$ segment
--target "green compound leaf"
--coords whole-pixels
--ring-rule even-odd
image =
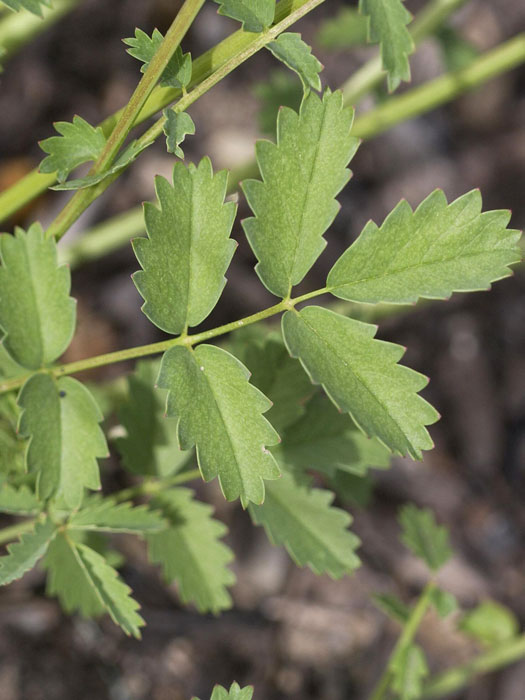
[[[492,211],[481,213],[482,201],[478,190],[471,191],[448,205],[444,192],[436,190],[424,200],[414,212],[406,201],[401,201],[388,216],[380,228],[373,222],[368,223],[359,237],[341,257],[329,273],[327,283],[332,293],[342,299],[368,303],[386,302],[400,304],[415,303],[419,298],[446,299],[455,291],[467,292],[487,289],[492,282],[510,275],[509,265],[520,261],[521,255],[518,243],[520,232],[506,228],[510,218],[509,211]]]
[[[40,163],[39,169],[41,173],[52,173],[57,172],[57,179],[59,183],[64,182],[70,172],[80,165],[87,162],[96,161],[104,148],[106,140],[101,127],[94,127],[78,115],[70,122],[57,122],[54,126],[60,136],[53,136],[40,142],[40,148],[49,155]]]
[[[213,0],[221,6],[218,11],[219,14],[236,20],[242,23],[242,27],[244,31],[258,33],[263,31],[269,27],[273,22],[275,13],[276,0]]]
[[[152,504],[168,520],[169,526],[165,531],[148,536],[149,555],[152,562],[161,565],[167,583],[177,582],[180,596],[184,603],[194,602],[200,612],[218,612],[231,607],[231,599],[226,587],[234,584],[235,578],[233,573],[227,566],[232,560],[234,556],[232,551],[219,540],[226,534],[226,527],[220,522],[211,517],[212,507],[194,500],[194,493],[187,489],[174,489],[156,496]]]
[[[379,43],[383,68],[387,73],[388,91],[394,91],[399,85],[401,81],[409,81],[411,77],[408,57],[414,50],[414,43],[407,29],[407,25],[413,18],[403,4],[403,0],[359,0],[359,11],[369,18],[368,33],[368,40],[375,43]]]
[[[203,158],[196,168],[192,163],[187,167],[181,162],[174,163],[173,186],[164,178],[156,177],[155,184],[160,209],[148,202],[144,206],[145,221],[148,237],[133,240],[133,248],[142,269],[132,275],[138,291],[145,300],[142,310],[153,323],[168,333],[178,334],[204,320],[215,306],[226,283],[225,275],[237,243],[229,238],[237,206],[232,202],[224,203],[227,183],[227,171],[222,171],[214,175],[209,158]]]
[[[0,329],[4,332],[3,344],[11,357],[22,366],[32,369],[36,369],[53,362],[68,346],[74,333],[76,316],[76,302],[69,296],[70,286],[70,271],[66,265],[58,265],[56,243],[52,238],[46,240],[40,224],[33,224],[26,232],[19,228],[15,228],[15,235],[0,234]]]
[[[39,559],[44,555],[48,548],[51,541],[56,533],[56,527],[49,519],[42,523],[37,523],[33,531],[23,535],[19,541],[9,545],[7,549],[8,553],[6,556],[0,557],[0,585],[5,585],[20,578],[28,571],[33,568]]]
[[[244,345],[240,353],[235,353],[246,366],[251,373],[250,382],[266,395],[273,404],[265,417],[279,433],[287,427],[298,420],[305,411],[304,405],[314,390],[299,363],[290,357],[280,337],[271,335],[261,343],[254,340]]]
[[[43,17],[43,7],[51,7],[52,5],[51,0],[0,0],[1,4],[5,5],[12,10],[17,11],[24,9],[40,17]]]
[[[217,476],[226,500],[233,500],[240,497],[244,508],[250,500],[261,504],[264,498],[264,479],[276,479],[279,475],[278,466],[267,447],[278,443],[278,435],[263,415],[271,407],[271,402],[255,387],[249,384],[249,371],[234,356],[216,346],[200,345],[193,351],[180,346],[171,348],[163,356],[158,382],[159,386],[169,389],[167,404],[167,415],[178,417],[178,436],[181,449],[188,449],[196,444],[199,467],[204,480],[209,481]]]
[[[231,686],[229,691],[222,686],[216,685],[211,696],[210,700],[252,700],[254,690],[252,686],[248,686],[241,689],[235,681]],[[195,696],[192,700],[198,700]]]
[[[432,512],[427,509],[419,509],[411,503],[401,509],[399,516],[399,521],[402,528],[401,540],[415,555],[423,560],[432,571],[436,571],[446,563],[452,554],[449,542],[449,534],[447,528],[443,526],[438,526]]]
[[[99,424],[103,417],[88,389],[75,379],[68,377],[61,378],[57,381],[47,374],[35,374],[23,385],[18,401],[23,411],[20,418],[19,429],[23,436],[30,438],[26,459],[28,470],[37,473],[37,496],[44,501],[54,496],[68,508],[74,509],[80,506],[85,488],[100,489],[100,480],[97,459],[108,455],[106,440]]]
[[[249,511],[254,523],[263,526],[272,544],[284,546],[297,565],[310,567],[315,574],[325,573],[336,579],[356,569],[360,562],[354,551],[359,546],[359,539],[347,529],[352,520],[349,514],[330,505],[334,497],[331,492],[319,489],[312,489],[303,483],[297,483],[293,476],[284,472],[281,478],[266,485],[266,498],[261,506],[249,505]]]
[[[508,608],[492,600],[485,600],[471,611],[465,614],[461,620],[459,627],[463,632],[487,646],[496,648],[504,642],[515,638],[519,632],[519,623],[513,612]]]
[[[335,313],[317,306],[308,306],[300,312],[288,311],[283,318],[283,335],[290,354],[300,359],[313,383],[322,385],[336,406],[341,410],[349,414],[366,435],[377,438],[392,451],[417,459],[421,458],[421,450],[432,449],[433,443],[424,426],[435,422],[439,417],[435,410],[417,394],[427,383],[426,377],[398,363],[404,352],[403,347],[374,339],[377,327]]]
[[[255,216],[244,220],[243,226],[249,242],[258,260],[256,270],[263,284],[276,296],[286,297],[293,286],[301,281],[322,252],[327,243],[322,237],[340,209],[335,197],[349,180],[350,172],[346,167],[358,147],[358,140],[350,135],[354,110],[343,108],[342,93],[327,90],[322,99],[312,92],[303,99],[299,115],[290,108],[283,108],[279,114],[277,126],[277,144],[267,141],[258,141],[256,147],[257,160],[263,181],[249,180],[243,183],[243,191]]]
[[[173,109],[165,109],[163,113],[165,120],[163,130],[166,136],[166,141],[167,151],[184,160],[184,153],[180,145],[185,139],[186,135],[191,135],[195,134],[195,125],[189,114],[185,112],[177,112]]]
[[[119,533],[146,534],[164,529],[168,525],[162,516],[145,506],[134,506],[130,502],[117,503],[110,498],[104,499],[96,496],[85,500],[80,511],[74,514],[68,521],[68,528],[76,530],[91,531],[101,531]]]
[[[428,676],[429,671],[424,652],[418,645],[411,644],[401,650],[401,653],[397,654],[392,665],[392,671],[393,675],[392,684],[392,688],[398,695],[399,700],[418,700],[421,696],[423,689],[423,680]]]
[[[311,89],[321,91],[321,82],[319,74],[323,67],[316,57],[312,53],[311,47],[303,41],[299,33],[283,33],[274,41],[267,44],[267,47],[275,57],[281,61],[289,68],[297,73],[301,80],[305,93]]]
[[[70,613],[78,610],[84,617],[89,618],[108,613],[116,624],[120,626],[126,634],[140,639],[140,629],[145,623],[137,611],[140,606],[130,595],[131,590],[119,577],[117,571],[108,564],[105,558],[86,545],[76,542],[64,532],[56,536],[49,549],[43,565],[48,570],[47,594],[57,596],[65,612]]]
[[[367,438],[346,414],[340,413],[325,395],[318,393],[307,403],[304,415],[284,432],[282,443],[273,450],[279,462],[284,462],[297,473],[309,468],[334,478],[338,470],[361,476],[365,475],[370,467],[381,468],[388,468],[390,464],[390,452],[376,440]]]
[[[190,453],[183,451],[179,448],[176,432],[177,421],[172,418],[165,418],[166,392],[154,387],[161,362],[144,360],[138,362],[134,373],[128,377],[128,396],[120,406],[118,415],[127,435],[116,439],[116,445],[125,466],[130,472],[140,475],[151,475],[163,477],[178,472],[189,458]]]
[[[143,31],[137,28],[135,31],[135,37],[123,39],[123,43],[130,47],[126,51],[130,55],[143,63],[141,67],[141,72],[145,73],[150,62],[164,40],[162,33],[155,29],[151,37]],[[190,82],[192,71],[192,63],[190,53],[184,54],[179,46],[167,65],[162,74],[159,83],[163,87],[184,88]]]
[[[16,488],[4,482],[0,487],[0,512],[21,515],[32,515],[41,510],[42,505],[38,500],[34,493],[27,487],[23,486]]]

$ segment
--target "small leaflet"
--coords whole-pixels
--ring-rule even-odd
[[[303,41],[299,33],[282,33],[276,40],[267,44],[267,48],[276,58],[280,60],[290,69],[297,73],[302,82],[304,91],[307,92],[311,89],[320,91],[322,86],[319,74],[324,67],[312,53],[311,47]]]
[[[57,179],[59,183],[64,182],[71,171],[81,164],[97,160],[105,146],[106,140],[101,127],[93,127],[85,120],[77,115],[72,122],[57,122],[54,126],[60,136],[53,136],[40,142],[40,147],[44,152],[49,154],[40,164],[39,169],[41,173],[57,173]]]
[[[184,160],[184,153],[180,145],[185,139],[186,135],[191,135],[195,134],[195,125],[189,114],[185,112],[177,112],[172,108],[163,110],[163,115],[165,119],[163,130],[166,137],[166,144],[168,152],[173,154]]]

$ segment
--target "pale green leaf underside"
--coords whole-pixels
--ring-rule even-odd
[[[243,346],[239,343],[236,347],[235,354],[246,366],[251,373],[250,382],[266,395],[273,405],[266,414],[266,418],[279,433],[288,426],[294,423],[303,415],[305,403],[315,390],[312,386],[299,363],[290,357],[280,337],[275,334],[267,338],[264,342],[250,341]]]
[[[142,62],[141,71],[143,74],[147,69],[149,64],[153,57],[160,47],[164,39],[162,33],[155,29],[150,38],[143,30],[136,28],[134,37],[123,39],[123,43],[130,47],[125,51],[133,57]],[[190,82],[192,71],[192,66],[191,55],[188,53],[184,54],[179,46],[169,61],[161,76],[159,82],[162,87],[183,88]]]
[[[376,437],[392,451],[415,458],[421,458],[421,451],[432,447],[433,443],[424,426],[435,422],[438,418],[436,411],[416,393],[427,384],[427,378],[398,363],[404,352],[403,347],[374,339],[377,327],[342,316],[321,307],[309,306],[300,312],[290,311],[283,316],[283,334],[291,356],[299,358],[314,383],[321,384],[339,409],[350,414],[358,426],[370,437]]]
[[[311,92],[304,98],[299,114],[289,108],[281,108],[277,125],[277,144],[267,141],[259,141],[256,146],[257,160],[263,181],[249,180],[243,183],[243,191],[255,216],[244,220],[243,226],[249,242],[258,260],[256,270],[264,285],[277,296],[286,297],[293,286],[301,281],[324,249],[326,242],[322,237],[340,209],[335,197],[349,180],[350,173],[346,166],[358,147],[358,139],[349,136],[354,114],[352,110],[344,107],[341,93],[326,91],[322,99]]]
[[[25,367],[36,369],[52,362],[63,353],[69,344],[74,333],[76,314],[76,303],[70,296],[70,271],[66,265],[58,266],[55,240],[51,238],[46,240],[40,224],[33,224],[27,232],[17,227],[14,235],[0,234],[0,329],[4,334],[3,345],[14,360]]]
[[[242,23],[242,27],[245,31],[257,33],[263,31],[271,25],[274,19],[275,12],[276,0],[213,0],[221,6],[218,11],[221,15],[229,17]]]
[[[147,237],[133,240],[133,248],[142,269],[132,276],[140,295],[146,300],[142,310],[153,323],[168,333],[179,334],[187,327],[198,325],[212,310],[220,297],[226,281],[224,276],[233,255],[236,243],[229,238],[237,206],[233,202],[224,203],[227,183],[226,170],[213,175],[210,159],[204,157],[196,168],[192,163],[187,167],[181,162],[175,163],[173,174],[173,187],[165,178],[157,177],[155,183],[160,209],[148,202],[144,208]]]
[[[128,377],[128,394],[119,407],[118,415],[127,435],[117,438],[115,442],[125,467],[134,474],[165,477],[180,470],[189,457],[190,453],[180,450],[177,438],[176,420],[165,417],[166,392],[154,387],[161,361],[142,360],[138,362],[134,373]]]
[[[0,0],[2,4],[6,6],[12,10],[17,11],[24,9],[40,17],[43,17],[43,8],[52,6],[51,0]]]
[[[116,570],[111,567],[101,555],[85,545],[75,542],[65,534],[59,534],[52,543],[43,564],[48,572],[47,593],[58,597],[64,610],[69,613],[77,611],[87,618],[95,617],[107,612],[116,624],[120,626],[126,634],[140,638],[140,629],[145,623],[137,611],[140,606],[130,595],[130,588],[120,579]]]
[[[401,540],[414,554],[422,559],[432,571],[436,571],[448,561],[452,553],[450,548],[448,531],[446,527],[438,525],[432,512],[427,509],[419,509],[410,503],[402,508],[399,516],[402,532]]]
[[[390,453],[379,441],[366,437],[346,414],[340,413],[325,395],[320,392],[307,403],[304,415],[284,432],[281,444],[272,450],[279,463],[284,462],[297,473],[312,469],[333,478],[338,470],[361,476],[365,475],[369,467],[386,468],[390,465]]]
[[[226,587],[234,584],[236,578],[227,565],[233,560],[233,552],[219,540],[226,532],[226,526],[211,517],[211,507],[194,500],[192,491],[185,489],[173,489],[155,497],[152,506],[159,510],[168,521],[168,529],[160,533],[148,536],[149,555],[152,562],[161,565],[167,583],[177,582],[181,599],[186,603],[193,602],[200,612],[216,612],[231,607],[231,599]]]
[[[106,140],[101,127],[94,127],[78,115],[70,122],[57,122],[54,126],[60,136],[53,136],[40,142],[40,147],[47,155],[40,164],[39,169],[41,173],[50,173],[57,172],[57,180],[61,183],[66,179],[68,174],[78,166],[84,163],[97,160],[105,146]]]
[[[510,609],[492,600],[484,600],[476,607],[464,615],[459,626],[464,633],[490,647],[497,647],[503,643],[516,637],[519,633],[519,621]]]
[[[424,200],[414,212],[406,201],[401,201],[389,215],[380,228],[370,221],[353,245],[338,260],[328,276],[327,285],[335,296],[352,301],[370,303],[386,302],[402,304],[415,303],[420,297],[438,299],[448,298],[454,291],[466,292],[486,289],[493,282],[511,274],[508,265],[518,262],[521,258],[518,242],[521,232],[505,229],[511,216],[509,211],[492,211],[481,213],[481,196],[478,190],[470,191],[449,205],[442,190],[436,190]]]
[[[388,89],[392,91],[397,88],[401,81],[409,81],[411,76],[408,56],[414,51],[414,43],[406,26],[411,21],[411,15],[403,5],[403,0],[360,0],[359,5],[360,12],[369,18],[368,35],[368,40],[375,43],[379,43],[383,69],[387,72]]]
[[[210,700],[252,700],[254,690],[252,686],[248,686],[241,689],[237,682],[233,682],[228,692],[224,687],[217,685],[214,689],[212,694]],[[195,696],[192,700],[198,700]]]
[[[173,109],[166,109],[162,112],[165,119],[163,130],[166,136],[166,143],[167,151],[184,160],[184,153],[180,145],[184,141],[186,136],[195,134],[195,125],[190,115],[186,112],[177,112]]]
[[[248,382],[249,372],[235,357],[220,348],[209,345],[199,345],[194,351],[180,346],[172,348],[164,354],[158,381],[159,386],[169,389],[167,408],[168,416],[178,416],[178,436],[181,449],[188,449],[195,444],[199,466],[204,480],[209,481],[217,476],[226,500],[233,500],[239,497],[245,507],[249,501],[260,503],[264,500],[264,479],[276,479],[279,475],[278,466],[267,447],[278,443],[278,435],[262,414],[270,408],[270,402],[261,392]]]
[[[393,679],[392,677],[392,687],[398,695],[399,700],[418,700],[421,696],[423,689],[423,681],[429,672],[424,652],[418,645],[410,644],[399,653],[392,664]]]
[[[311,89],[321,91],[321,82],[319,74],[323,67],[316,57],[312,53],[311,47],[303,41],[299,33],[286,32],[280,35],[276,40],[269,43],[267,47],[275,57],[281,61],[289,68],[294,71],[299,75],[305,91]]]
[[[23,386],[18,400],[22,410],[19,427],[20,433],[30,439],[26,458],[28,470],[37,473],[37,492],[39,499],[44,501],[53,496],[66,507],[73,509],[80,506],[85,488],[100,489],[100,480],[97,459],[108,455],[106,440],[99,424],[103,417],[87,388],[75,379],[68,377],[55,380],[48,374],[34,374]]]
[[[51,541],[56,533],[56,527],[51,521],[47,520],[43,523],[37,523],[33,531],[23,535],[20,540],[8,546],[8,554],[0,558],[0,585],[5,585],[20,578],[28,571],[33,568],[39,559],[44,555],[48,548]]]
[[[330,505],[334,497],[331,492],[319,489],[311,489],[306,485],[298,482],[289,474],[285,472],[280,479],[267,483],[264,503],[260,506],[250,505],[249,510],[254,523],[263,526],[271,542],[276,545],[284,545],[293,560],[300,566],[308,566],[317,574],[327,573],[333,578],[339,578],[357,568],[360,562],[354,551],[359,544],[358,538],[347,529],[352,520],[349,514]]]
[[[102,499],[96,496],[84,501],[81,510],[71,516],[68,522],[68,527],[72,529],[90,531],[121,532],[139,534],[146,534],[159,531],[165,528],[167,524],[164,518],[158,513],[145,506],[133,506],[130,502],[116,503],[110,498]]]
[[[4,482],[0,488],[0,512],[22,515],[29,515],[39,511],[42,506],[33,492],[28,488],[24,486],[16,488]]]

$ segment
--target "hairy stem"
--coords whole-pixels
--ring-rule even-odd
[[[212,74],[233,57],[248,47],[261,35],[238,30],[193,61],[192,66],[192,77],[187,90],[190,90]],[[51,186],[56,183],[56,173],[42,174],[35,169],[0,194],[0,222],[6,219]],[[152,92],[134,122],[134,126],[138,126],[180,97],[182,93],[179,89],[157,87]],[[276,7],[274,27],[279,26],[282,32],[311,9],[323,0],[316,2],[314,6],[310,6],[311,0],[281,0]],[[105,135],[109,136],[123,113],[124,107],[104,120],[100,125]],[[310,7],[303,11],[302,7]]]
[[[436,698],[456,692],[470,683],[478,675],[497,670],[525,658],[525,635],[521,635],[513,639],[501,643],[495,648],[489,650],[463,665],[445,671],[435,676],[425,683],[421,698]]]
[[[88,175],[94,175],[104,172],[112,163],[132,128],[147,99],[155,87],[168,63],[174,54],[202,6],[205,0],[186,0],[168,30],[162,43],[150,62],[148,66],[110,135],[100,156],[90,170]],[[63,235],[93,200],[92,189],[78,190],[68,203],[51,224],[46,233],[47,237]]]
[[[117,351],[61,365],[45,370],[55,377],[61,377],[119,362],[164,352],[172,347],[180,345],[191,347],[197,344],[228,333],[278,314],[295,307],[296,304],[327,293],[329,289],[325,287],[292,299],[286,299],[270,307],[239,320],[199,333],[191,335],[185,335],[159,342]],[[29,373],[25,376],[5,380],[0,382],[0,395],[18,389],[34,373]]]
[[[423,590],[407,621],[404,626],[401,634],[391,654],[386,667],[379,681],[371,695],[369,700],[383,700],[388,692],[392,678],[394,665],[399,657],[412,643],[431,601],[432,594],[435,589],[435,582],[429,581]]]

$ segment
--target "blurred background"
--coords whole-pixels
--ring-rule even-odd
[[[122,572],[141,604],[147,624],[141,643],[127,638],[108,620],[96,622],[63,616],[56,602],[45,598],[43,575],[36,570],[0,594],[0,700],[187,700],[193,695],[208,699],[213,683],[254,683],[256,700],[359,700],[366,697],[382,669],[399,629],[370,601],[370,592],[395,593],[409,603],[427,580],[426,570],[398,543],[397,511],[406,500],[431,508],[450,529],[455,556],[440,574],[440,582],[467,608],[488,597],[506,604],[525,625],[525,276],[519,267],[514,276],[495,285],[494,290],[384,314],[378,336],[408,346],[404,362],[432,378],[425,395],[443,416],[430,430],[437,447],[419,463],[396,458],[390,471],[378,473],[367,508],[348,502],[361,543],[362,569],[338,582],[296,568],[283,550],[271,547],[262,530],[251,527],[238,505],[225,503],[215,484],[198,488],[230,530],[228,540],[236,553],[234,609],[214,619],[181,606],[175,590],[165,586],[135,540],[119,540],[128,560]],[[521,67],[495,79],[474,92],[363,143],[352,163],[353,178],[339,197],[343,209],[327,235],[328,247],[309,277],[307,289],[323,286],[327,269],[372,217],[378,224],[402,197],[414,206],[439,186],[450,200],[479,186],[486,209],[511,208],[513,228],[525,227],[525,69]],[[0,77],[0,190],[36,166],[43,156],[36,143],[52,134],[52,121],[71,120],[76,113],[95,124],[126,103],[139,77],[139,64],[125,52],[121,39],[133,35],[135,28],[166,30],[180,4],[175,0],[81,0],[76,7],[8,60]],[[197,130],[183,145],[187,161],[210,155],[215,168],[234,168],[253,158],[254,141],[271,129],[279,102],[297,102],[301,83],[267,52],[258,53],[189,109]],[[65,360],[69,361],[163,338],[140,312],[141,300],[129,276],[138,267],[128,243],[103,259],[80,266],[73,275],[73,294],[79,301],[79,330]],[[471,0],[450,19],[445,30],[424,42],[410,61],[415,86],[525,30],[524,0]],[[339,22],[324,24],[353,3],[329,0],[292,28],[302,33],[324,65],[323,84],[336,88],[376,51],[363,45],[357,28],[354,47],[338,34]],[[159,140],[86,213],[64,240],[75,240],[87,228],[152,198],[154,174],[169,176],[174,162]],[[273,302],[253,272],[254,259],[237,224],[233,235],[240,243],[221,302],[206,323],[208,328],[249,314]],[[477,645],[455,631],[454,622],[428,615],[419,634],[434,671],[470,658]],[[483,679],[452,697],[463,700],[525,700],[525,661]],[[229,34],[236,24],[216,14],[217,5],[208,2],[183,45],[196,56]],[[49,191],[4,226],[4,230],[36,220],[48,225],[70,195]],[[116,458],[104,465],[108,483],[123,483]],[[358,103],[360,113],[385,99],[380,89]],[[99,371],[91,380],[108,380],[123,373],[122,364]],[[424,3],[407,0],[406,6],[415,14]],[[249,213],[239,197],[239,220]]]

